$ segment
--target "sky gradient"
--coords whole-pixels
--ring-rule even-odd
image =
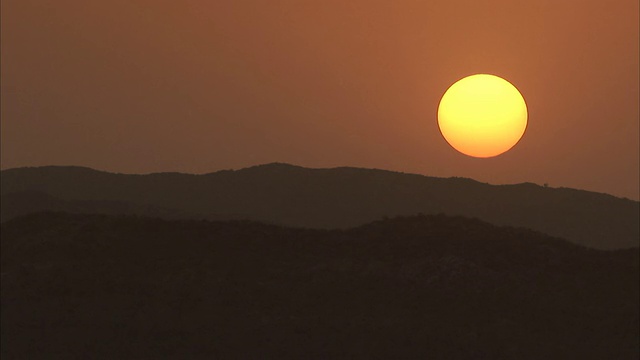
[[[172,171],[202,173],[272,162],[284,162],[310,167],[352,166],[385,169],[443,177],[458,176],[496,184],[530,182],[590,190],[638,199],[640,195],[638,0],[595,1],[567,0],[347,1],[213,1],[116,0],[96,2],[83,0],[2,0],[1,129],[1,168],[48,165],[80,165],[113,172],[140,173]],[[512,150],[493,159],[475,159],[452,150],[439,133],[436,116],[439,99],[452,83],[476,72],[501,76],[519,88],[529,108],[529,124],[523,139]]]

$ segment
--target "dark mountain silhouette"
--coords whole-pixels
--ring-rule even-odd
[[[24,213],[4,204],[6,197],[13,193],[28,191],[41,192],[76,205],[75,201],[103,201],[127,203],[140,215],[160,215],[143,211],[145,207],[166,209],[170,213],[187,213],[210,219],[230,217],[244,218],[290,226],[318,228],[345,228],[359,225],[388,216],[443,213],[477,218],[499,225],[526,227],[590,247],[605,249],[637,247],[640,243],[640,207],[639,202],[598,193],[562,188],[548,188],[529,183],[514,185],[490,185],[463,178],[437,178],[378,170],[352,168],[310,169],[283,164],[270,164],[234,171],[224,171],[203,175],[164,173],[145,175],[112,174],[79,167],[55,167],[21,168],[2,171],[1,183],[4,220]],[[35,204],[19,205],[14,208],[49,210],[57,209]]]
[[[217,222],[187,220],[177,221],[118,216],[41,213],[13,219],[1,225],[2,317],[2,359],[90,358],[95,359],[550,359],[637,359],[639,355],[639,253],[635,250],[603,251],[585,248],[529,230],[494,226],[477,220],[442,215],[407,217],[379,221],[348,230],[312,230],[288,228],[245,221]]]
[[[204,218],[205,216],[181,210],[177,210],[160,207],[152,205],[144,205],[121,201],[97,200],[64,200],[39,191],[22,191],[3,195],[0,207],[0,217],[3,221],[20,216],[44,211],[77,213],[84,214],[129,215],[138,215],[152,217],[157,217],[167,219],[195,219]],[[210,214],[206,217],[211,220],[229,220],[243,218],[238,215],[231,215],[227,216]]]

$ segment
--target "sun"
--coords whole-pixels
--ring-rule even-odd
[[[484,158],[497,156],[511,149],[521,138],[526,130],[528,119],[527,107],[523,97],[517,89],[509,82],[497,76],[486,74],[476,74],[464,78],[451,85],[444,94],[439,104],[437,117],[440,130],[444,138],[453,148],[462,153],[473,157]]]

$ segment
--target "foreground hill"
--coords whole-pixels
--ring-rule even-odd
[[[302,230],[248,222],[169,221],[131,217],[45,213],[18,218],[2,224],[1,255],[2,283],[2,359],[90,358],[95,359],[348,359],[637,359],[639,355],[639,261],[637,249],[608,252],[585,248],[529,230],[497,227],[477,220],[443,216],[421,216],[383,220],[348,230]]]
[[[195,218],[217,219],[222,218],[249,219],[290,226],[318,228],[343,228],[356,226],[388,216],[443,213],[477,218],[499,225],[526,227],[590,247],[608,249],[636,247],[640,245],[640,206],[638,202],[598,193],[561,188],[547,188],[531,184],[494,186],[460,178],[445,179],[385,171],[353,168],[309,169],[283,164],[271,164],[234,171],[224,171],[203,175],[168,173],[141,175],[112,174],[79,167],[49,167],[3,170],[1,178],[2,204],[2,220],[40,210],[61,210],[77,212],[97,212],[87,210],[87,202],[99,203],[98,212],[113,213],[113,204],[127,204],[128,213],[175,218],[191,213]],[[62,208],[49,206],[33,199],[35,192],[67,204]]]

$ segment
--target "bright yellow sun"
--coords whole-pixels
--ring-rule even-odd
[[[451,146],[460,152],[470,156],[483,158],[496,156],[509,150],[518,142],[523,135],[527,126],[527,108],[524,99],[520,93],[511,83],[497,76],[485,74],[478,74],[463,78],[455,83],[446,91],[441,100],[438,109],[438,123],[442,135]]]

